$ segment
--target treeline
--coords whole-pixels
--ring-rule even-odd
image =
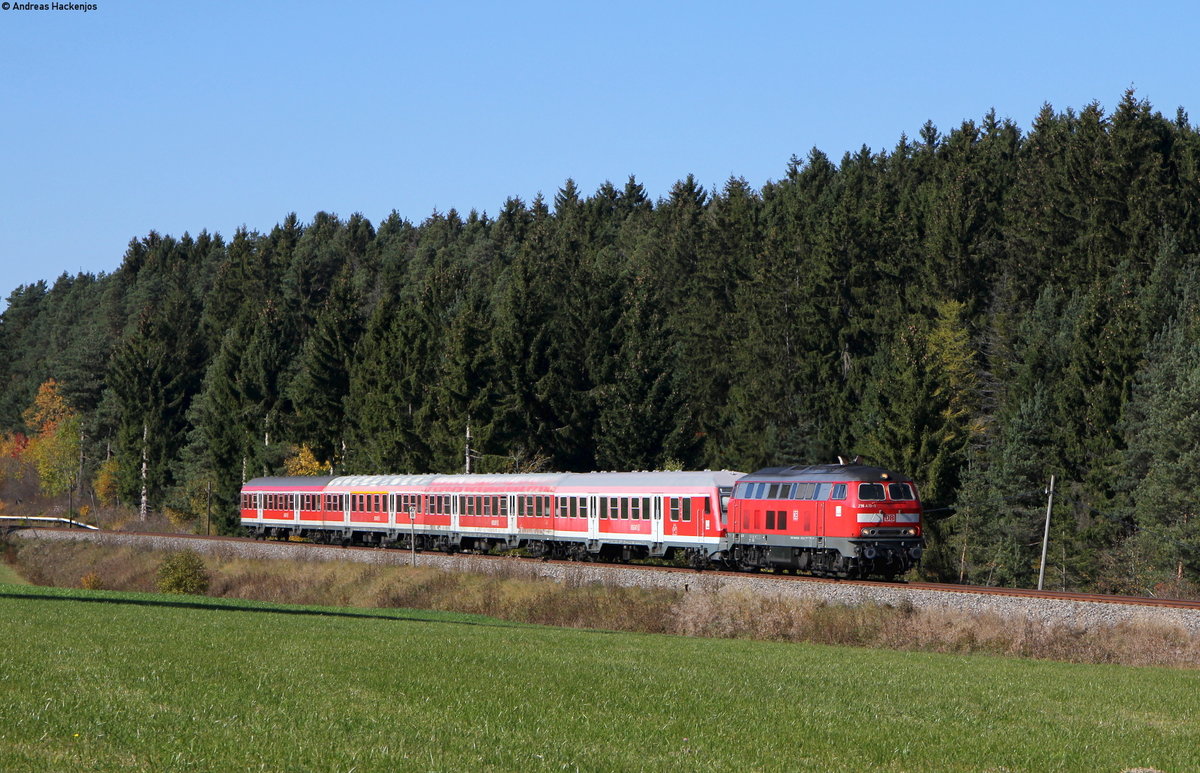
[[[243,479],[290,469],[360,473],[460,471],[469,424],[477,471],[712,468],[751,470],[769,464],[826,462],[848,453],[913,474],[933,515],[926,572],[947,579],[1023,586],[1036,582],[1047,479],[1057,477],[1048,585],[1138,592],[1188,592],[1200,571],[1192,474],[1200,459],[1200,137],[1182,110],[1170,120],[1128,92],[1110,115],[1097,104],[1060,113],[1046,106],[1026,132],[992,114],[942,135],[930,124],[886,153],[863,149],[835,163],[816,149],[757,191],[739,177],[710,192],[689,176],[656,201],[633,179],[585,194],[569,179],[550,201],[509,199],[495,216],[450,210],[415,224],[394,213],[380,223],[319,213],[307,225],[291,214],[268,233],[149,235],[131,242],[115,274],[69,276],[16,289],[0,321],[0,426],[12,458],[47,434],[45,405],[56,393],[80,438],[57,458],[73,460],[66,488],[91,488],[127,503],[196,514],[210,492],[227,529],[236,524],[235,495]]]

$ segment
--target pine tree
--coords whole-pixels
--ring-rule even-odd
[[[363,325],[353,294],[351,270],[347,267],[338,276],[301,351],[297,376],[288,387],[290,402],[294,409],[294,438],[309,445],[318,462],[338,467],[343,456],[346,430],[346,403],[350,390],[350,372],[353,365],[355,348],[362,333]]]

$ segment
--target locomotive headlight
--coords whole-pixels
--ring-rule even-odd
[[[916,536],[916,528],[908,528],[904,530],[904,534],[908,536]]]

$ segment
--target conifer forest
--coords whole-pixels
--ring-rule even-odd
[[[291,213],[269,231],[137,236],[114,273],[69,275],[12,289],[0,324],[0,478],[35,480],[42,496],[197,514],[208,506],[222,531],[237,531],[236,495],[243,480],[266,474],[461,472],[468,425],[476,472],[756,468],[857,456],[915,477],[928,513],[924,576],[957,583],[1036,585],[1050,475],[1056,478],[1046,585],[1055,588],[1176,595],[1200,594],[1200,511],[1191,473],[1200,463],[1200,135],[1182,109],[1167,117],[1129,91],[1115,107],[1043,108],[1026,130],[993,112],[943,133],[930,123],[886,152],[864,148],[834,161],[817,149],[793,158],[759,189],[736,176],[711,189],[689,175],[654,199],[634,177],[584,192],[569,179],[550,195],[504,201],[495,213],[439,211],[416,223],[395,212],[380,222],[319,212],[306,222]]]

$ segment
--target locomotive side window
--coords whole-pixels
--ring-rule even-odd
[[[829,498],[833,500],[842,500],[846,498],[846,484],[842,483],[837,484],[833,484],[831,493]]]
[[[895,500],[912,500],[914,497],[910,486],[906,483],[891,483],[887,486],[890,499]]]
[[[885,499],[884,486],[879,483],[862,483],[859,486],[858,495],[859,501],[877,501]]]
[[[829,498],[830,488],[830,484],[822,483],[817,485],[816,493],[814,498],[820,502]]]

